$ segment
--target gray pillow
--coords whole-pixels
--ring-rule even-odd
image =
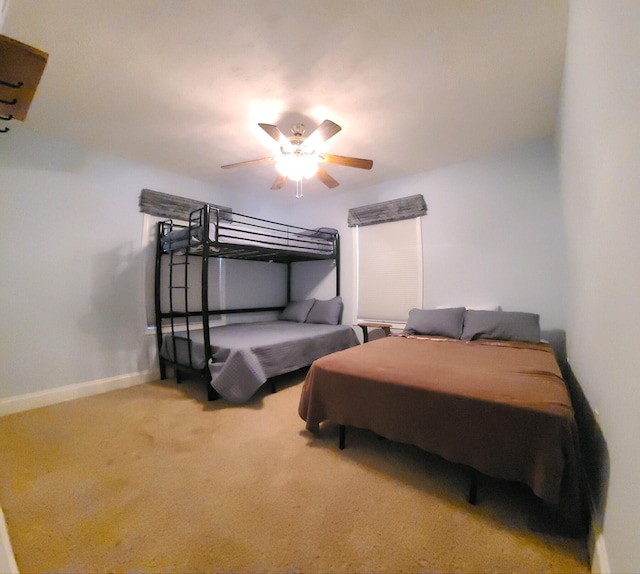
[[[415,308],[410,311],[409,316],[404,332],[406,334],[441,336],[458,339],[462,335],[465,307],[455,307],[457,308],[433,309],[428,310]]]
[[[288,303],[284,310],[280,313],[279,319],[283,321],[304,322],[316,299],[310,299],[296,302],[294,301]]]
[[[305,323],[310,323],[336,325],[340,323],[343,307],[343,303],[340,295],[328,300],[315,300],[315,301],[306,319]]]
[[[536,343],[540,342],[539,314],[519,312],[472,310],[466,310],[464,320],[464,326],[461,338],[465,340],[490,339]]]

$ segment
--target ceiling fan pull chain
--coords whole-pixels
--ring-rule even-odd
[[[296,198],[301,198],[303,197],[302,190],[302,180],[297,180],[296,183]]]

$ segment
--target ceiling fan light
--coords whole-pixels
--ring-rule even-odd
[[[276,169],[280,175],[285,176],[283,177],[288,177],[288,162],[286,161],[287,157],[285,157],[281,159],[276,163]]]
[[[304,178],[308,179],[312,177],[317,173],[318,167],[318,162],[317,157],[313,156],[292,155],[284,155],[276,165],[277,171],[282,175],[294,181],[300,181]]]
[[[316,156],[306,156],[300,159],[303,166],[304,174],[304,178],[308,179],[312,177],[317,173],[318,169],[318,160]]]

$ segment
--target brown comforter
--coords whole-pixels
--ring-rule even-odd
[[[550,345],[487,340],[479,341],[392,336],[329,355],[313,362],[303,386],[298,410],[309,431],[316,432],[323,421],[366,429],[393,440],[414,445],[453,462],[466,464],[487,475],[528,484],[537,496],[551,503],[563,502],[566,511],[579,510],[579,488],[577,434],[570,398]]]

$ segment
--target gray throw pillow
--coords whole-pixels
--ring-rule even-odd
[[[279,319],[283,321],[304,322],[316,299],[310,299],[296,302],[293,301],[288,303],[284,310],[280,313]]]
[[[540,342],[539,314],[520,312],[490,311],[480,311],[467,310],[465,314],[463,332],[461,338],[465,340],[488,339],[511,341],[518,341],[536,343]]]
[[[306,323],[310,323],[336,325],[340,323],[343,307],[343,303],[340,295],[328,300],[316,300],[306,318]]]
[[[465,307],[455,307],[457,308],[433,309],[428,310],[415,308],[410,311],[409,316],[404,332],[405,334],[422,335],[440,336],[458,339],[462,333]]]

